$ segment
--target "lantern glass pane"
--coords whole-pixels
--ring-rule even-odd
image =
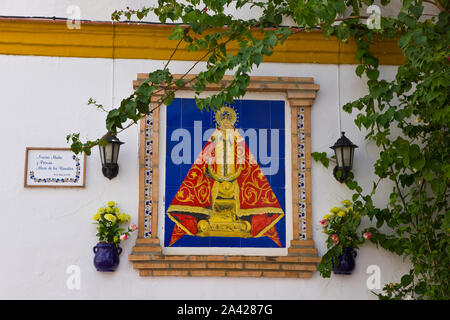
[[[118,162],[118,158],[120,146],[120,144],[115,144],[114,148],[113,163],[117,163]]]
[[[338,167],[341,168],[343,167],[343,160],[342,151],[342,147],[337,147],[335,150],[335,152],[337,164]]]
[[[352,148],[350,146],[346,146],[342,148],[343,158],[343,166],[346,167],[350,167],[351,165],[352,160],[351,158]]]
[[[107,164],[111,164],[113,159],[113,145],[112,143],[108,143],[105,147],[105,156],[106,162]]]
[[[105,148],[101,146],[99,146],[100,156],[102,165],[103,164],[105,164],[105,152],[104,150]]]
[[[355,149],[356,148],[352,147],[350,149],[350,161],[349,166],[352,167],[353,165],[354,151]]]

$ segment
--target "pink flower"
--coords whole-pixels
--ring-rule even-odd
[[[372,236],[371,232],[367,232],[363,234],[364,239],[366,239],[367,240],[372,238]]]
[[[137,228],[136,224],[132,224],[130,227],[131,232],[132,231],[135,231]]]
[[[327,219],[324,219],[320,221],[320,224],[323,226],[321,227],[325,227],[328,223]]]
[[[125,234],[124,234],[120,236],[120,240],[127,240],[128,238],[129,237]]]
[[[334,244],[337,244],[339,242],[339,238],[337,234],[333,234],[331,237],[333,240]]]

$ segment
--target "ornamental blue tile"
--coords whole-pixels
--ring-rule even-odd
[[[239,100],[222,109],[220,113],[207,115],[196,108],[192,99],[179,99],[181,108],[174,107],[168,120],[174,122],[174,114],[178,112],[181,122],[180,127],[166,125],[165,178],[166,184],[164,192],[165,199],[164,246],[185,247],[286,247],[285,196],[285,163],[279,159],[285,159],[284,104],[260,100]],[[217,154],[228,148],[214,141],[206,142],[203,138],[206,134],[211,135],[226,119],[236,130],[232,131],[236,136],[229,142],[233,144],[234,155],[238,154],[237,142],[242,140],[241,132],[251,129],[256,133],[256,148],[260,147],[259,136],[266,134],[266,149],[261,153],[252,149],[252,155],[257,162],[251,165],[248,152],[239,154],[249,161],[240,170],[247,170],[232,186],[237,189],[232,198],[218,197],[215,192],[226,185],[216,175],[226,174],[217,165],[209,167],[205,161],[198,157],[204,147],[212,146]],[[236,217],[227,224],[231,228],[217,229],[213,218],[214,212],[222,207],[213,205],[217,199],[229,199],[237,205]],[[182,138],[174,139],[175,134],[191,139],[187,151]],[[248,183],[253,178],[256,189]],[[272,131],[279,134],[272,140]],[[277,108],[278,113],[273,113],[272,106]],[[249,237],[243,236],[246,231]],[[246,146],[248,151],[251,144]],[[276,157],[277,163],[272,162]],[[171,110],[172,105],[166,109]],[[249,233],[251,229],[255,234]],[[200,129],[201,135],[198,140]]]

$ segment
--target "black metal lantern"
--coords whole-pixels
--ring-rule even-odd
[[[102,167],[102,171],[104,176],[111,180],[113,178],[117,176],[119,169],[119,167],[117,163],[120,147],[125,142],[121,142],[117,137],[110,133],[108,133],[102,138],[105,138],[107,142],[105,146],[99,145]]]
[[[358,146],[354,144],[345,136],[345,132],[341,132],[341,136],[331,148],[334,150],[337,164],[333,171],[333,175],[338,181],[342,183],[346,181],[349,173],[352,169],[354,156],[354,151]],[[338,175],[338,173],[339,172],[342,174]]]

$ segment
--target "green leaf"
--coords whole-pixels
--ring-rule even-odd
[[[414,168],[419,171],[423,169],[426,163],[426,160],[424,156],[422,155],[420,155],[420,156],[416,158],[411,161],[411,166]]]
[[[177,79],[175,83],[177,87],[183,87],[185,83],[184,79]]]
[[[408,9],[410,6],[413,0],[402,0],[402,6],[401,10],[404,11],[408,10]]]
[[[346,184],[349,189],[352,190],[356,189],[358,185],[356,181],[348,180],[350,181],[346,181]]]
[[[422,6],[412,6],[411,8],[410,6],[410,11],[412,12],[416,19],[419,19],[423,12],[424,7]]]
[[[276,46],[276,45],[278,41],[277,37],[274,31],[270,30],[269,29],[266,33],[265,38],[265,42],[268,46],[272,47]]]
[[[355,54],[355,60],[359,60],[358,61],[362,58],[366,51],[365,49],[358,49]]]
[[[384,222],[384,220],[380,218],[378,218],[377,221],[376,226],[377,228],[381,228]]]
[[[408,275],[403,275],[401,279],[401,283],[403,287],[406,287],[411,284],[414,278],[412,277],[414,276]]]
[[[364,72],[365,68],[365,66],[363,65],[358,65],[358,67],[357,67],[355,72],[359,78],[360,77],[361,77]]]
[[[314,160],[318,162],[320,161],[327,169],[329,165],[329,158],[328,158],[326,153],[324,152],[320,153],[316,152],[311,153],[311,154]]]
[[[420,294],[424,294],[426,291],[426,282],[424,281],[420,281],[415,287],[415,293]]]
[[[449,179],[450,179],[450,165],[448,162],[447,164],[443,164],[442,167],[442,169],[444,173],[446,178]]]
[[[444,193],[446,189],[446,185],[445,181],[442,181],[438,179],[434,179],[431,183],[431,187],[433,192],[435,195],[439,195],[444,194]]]
[[[181,39],[184,35],[184,32],[181,26],[180,25],[176,25],[172,30],[171,33],[168,38],[171,40],[177,40]]]
[[[134,118],[136,115],[136,108],[137,106],[136,101],[130,99],[126,105],[126,111],[127,115],[131,118]]]
[[[175,95],[173,91],[169,91],[168,93],[167,91],[165,98],[164,96],[163,103],[167,106],[169,106],[171,104],[175,97]]]
[[[371,69],[366,72],[369,79],[373,80],[377,80],[379,76],[379,71],[376,69]]]

